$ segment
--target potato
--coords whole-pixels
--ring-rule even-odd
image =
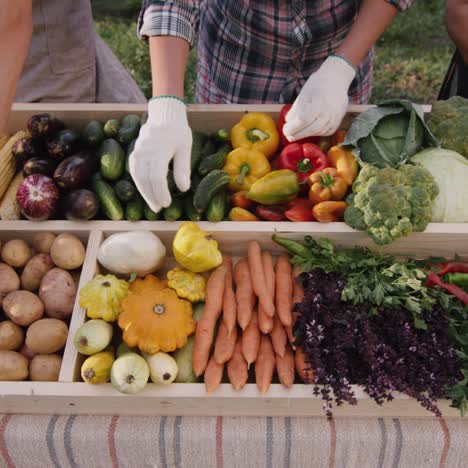
[[[56,237],[56,235],[52,233],[48,232],[40,232],[35,234],[32,240],[32,244],[36,251],[39,253],[49,254],[52,245]]]
[[[54,353],[62,349],[66,342],[68,334],[68,328],[64,321],[52,318],[46,318],[34,322],[28,329],[26,333],[26,345],[33,354],[47,354]]]
[[[33,354],[26,345],[25,343],[19,351],[20,353],[28,359],[28,361],[31,361],[34,356],[34,352]]]
[[[72,313],[77,290],[75,282],[69,272],[58,268],[52,268],[42,279],[39,291],[39,296],[44,304],[46,315],[50,317],[64,319],[69,317]]]
[[[23,344],[24,340],[24,333],[23,329],[13,322],[8,320],[0,322],[0,350],[16,350],[20,348]]]
[[[2,306],[2,302],[5,296],[10,292],[18,290],[20,286],[20,280],[15,270],[10,266],[5,263],[0,263],[0,307]]]
[[[10,293],[3,299],[3,309],[8,318],[18,325],[27,326],[39,319],[44,315],[44,305],[37,295],[29,291],[18,290]]]
[[[17,352],[8,350],[2,350],[0,353],[0,381],[21,381],[27,379],[29,372],[28,368],[29,362],[24,356]]]
[[[85,249],[81,241],[74,235],[63,233],[56,237],[51,247],[50,253],[52,260],[57,267],[67,270],[72,270],[81,267],[84,261],[85,255]]]
[[[29,369],[30,375],[30,380],[35,381],[58,381],[62,360],[61,356],[57,354],[51,354],[49,355],[37,355],[31,360]]]
[[[20,268],[24,266],[32,256],[32,252],[30,247],[24,240],[18,239],[14,239],[5,243],[2,249],[1,253],[3,261],[12,267],[16,268]]]
[[[22,273],[21,278],[21,286],[23,290],[32,291],[36,291],[39,289],[41,281],[45,274],[52,269],[54,265],[50,256],[50,255],[41,253],[36,255],[31,258],[25,266]]]

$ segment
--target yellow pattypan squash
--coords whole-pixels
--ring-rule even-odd
[[[102,319],[108,322],[116,321],[121,311],[121,303],[128,293],[129,285],[126,281],[119,279],[113,275],[98,275],[92,280],[87,283],[80,291],[79,296],[80,306],[87,310],[87,316],[93,319]]]
[[[186,345],[188,336],[194,333],[196,324],[192,317],[192,308],[190,302],[179,298],[174,290],[167,288],[163,289],[147,288],[140,292],[129,294],[122,303],[122,312],[119,317],[118,324],[123,331],[123,340],[130,347],[137,346],[140,350],[149,354],[154,354],[160,351],[171,352]]]
[[[130,284],[129,291],[133,293],[137,293],[141,292],[146,289],[150,288],[151,289],[158,290],[163,289],[168,287],[167,281],[161,280],[155,276],[150,274],[145,277],[144,279],[138,278]]]
[[[179,268],[174,268],[167,273],[168,282],[168,286],[175,291],[180,298],[186,299],[192,303],[196,302],[205,301],[205,296],[206,282],[204,276]]]
[[[177,231],[173,241],[173,253],[176,260],[180,265],[190,271],[197,273],[209,270],[218,266],[222,263],[222,255],[218,248],[218,244],[216,240],[211,239],[210,235],[202,230],[195,222],[184,222]]]

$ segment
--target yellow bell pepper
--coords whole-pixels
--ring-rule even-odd
[[[225,165],[223,169],[229,176],[231,180],[228,187],[230,191],[234,192],[243,191],[248,191],[253,184],[255,182],[271,171],[270,163],[264,154],[254,149],[238,148],[228,154]]]
[[[222,263],[222,255],[218,248],[218,244],[216,240],[212,239],[210,235],[202,230],[195,222],[184,222],[179,228],[174,238],[172,246],[174,256],[179,265],[190,271],[197,273],[209,270],[218,266]]]
[[[337,146],[333,146],[328,150],[327,156],[332,166],[336,169],[339,176],[344,179],[347,184],[351,186],[357,176],[358,172],[358,163],[352,152],[341,147]]]
[[[231,129],[231,142],[234,148],[241,148],[254,149],[263,153],[269,159],[271,159],[279,146],[279,134],[274,120],[266,114],[258,112],[249,112],[244,115],[240,121]]]
[[[202,275],[186,270],[179,268],[174,268],[167,272],[168,286],[175,291],[179,298],[186,299],[192,303],[203,301],[205,300],[205,295],[206,283],[205,279]]]

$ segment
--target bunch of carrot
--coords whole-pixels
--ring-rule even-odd
[[[303,292],[295,277],[299,272],[292,269],[289,259],[285,256],[279,256],[275,268],[274,260],[270,252],[262,252],[258,242],[252,240],[248,245],[248,258],[240,258],[233,269],[232,258],[224,255],[223,264],[212,272],[207,283],[205,308],[196,329],[192,360],[194,372],[198,377],[203,374],[207,392],[211,393],[220,385],[226,367],[228,378],[234,389],[239,390],[248,382],[250,365],[255,363],[255,378],[257,386],[263,395],[268,391],[276,368],[279,380],[285,387],[290,387],[294,384],[296,370],[301,378],[305,380],[305,370],[307,366],[299,348],[294,350],[292,345],[294,338],[292,332],[294,321],[293,305],[302,300]]]

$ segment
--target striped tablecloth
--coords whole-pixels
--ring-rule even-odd
[[[423,468],[438,467],[468,467],[468,420],[409,419],[336,419],[331,421],[321,418],[301,418],[193,417],[141,417],[0,415],[0,466],[38,468],[44,467],[123,468],[156,467],[160,468],[177,467],[203,468],[294,467],[393,467]]]

